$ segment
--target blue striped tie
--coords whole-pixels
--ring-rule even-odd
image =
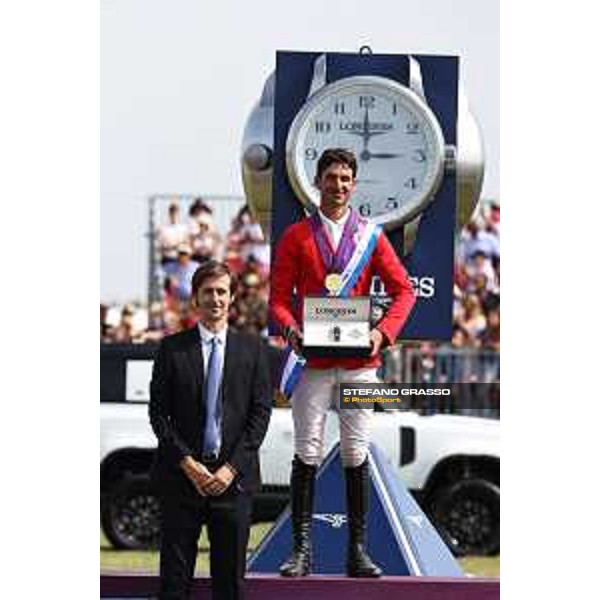
[[[214,454],[218,453],[220,445],[220,434],[218,408],[218,398],[223,365],[223,351],[221,341],[215,335],[211,341],[211,352],[209,357],[207,374],[204,385],[204,394],[206,410],[206,420],[205,424],[203,452],[206,455]]]

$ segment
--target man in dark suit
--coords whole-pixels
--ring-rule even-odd
[[[209,260],[195,272],[192,282],[193,299],[199,311],[200,320],[197,326],[163,339],[154,364],[149,411],[151,424],[159,442],[153,473],[161,498],[162,528],[160,571],[160,600],[189,599],[197,552],[197,543],[203,523],[208,530],[213,598],[217,600],[236,600],[243,597],[243,581],[251,515],[251,495],[260,485],[258,451],[267,429],[272,405],[269,369],[264,343],[257,336],[227,331],[227,320],[236,282],[226,265]]]

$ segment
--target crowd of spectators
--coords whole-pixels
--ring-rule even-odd
[[[242,207],[233,220],[228,233],[224,236],[218,231],[213,218],[213,210],[203,199],[197,198],[189,207],[187,221],[182,221],[180,205],[176,202],[170,203],[167,213],[167,221],[158,227],[154,236],[158,267],[157,277],[161,287],[161,299],[153,302],[148,308],[130,302],[121,308],[101,305],[101,342],[106,343],[142,343],[156,341],[167,335],[188,327],[197,322],[197,315],[191,300],[191,282],[193,274],[200,264],[210,259],[224,260],[238,279],[238,286],[230,315],[230,326],[234,329],[266,335],[267,317],[268,283],[270,249],[264,238],[259,224],[253,217],[247,206]]]
[[[493,202],[484,206],[464,229],[457,242],[454,281],[453,329],[452,338],[448,343],[424,342],[404,345],[387,353],[380,376],[388,382],[471,384],[460,388],[460,406],[450,405],[418,399],[410,407],[424,414],[442,411],[461,414],[474,414],[499,418],[500,410],[499,381],[500,373],[500,205]]]
[[[174,202],[168,206],[167,221],[159,226],[154,235],[159,262],[162,299],[146,307],[129,303],[121,308],[101,306],[101,341],[106,342],[149,342],[192,325],[198,319],[191,302],[191,278],[198,265],[211,258],[225,261],[238,278],[239,284],[230,315],[230,324],[232,328],[266,335],[269,263],[270,251],[259,224],[246,205],[239,210],[225,235],[217,230],[211,207],[198,197],[190,206],[186,221],[182,221],[180,205]],[[493,202],[484,206],[464,229],[457,243],[454,282],[454,321],[451,348],[473,348],[497,352],[500,345],[500,205]],[[425,366],[431,353],[438,353],[446,347],[427,343],[420,345]]]
[[[459,239],[457,254],[455,277],[454,333],[453,344],[459,347],[474,347],[495,350],[499,350],[500,338],[500,206],[496,203],[492,203],[467,225]]]

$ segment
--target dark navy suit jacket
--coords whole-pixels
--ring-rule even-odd
[[[205,415],[205,401],[203,397],[204,370],[200,334],[197,326],[162,339],[154,364],[150,393],[149,413],[151,425],[158,439],[158,449],[152,472],[154,480],[164,492],[171,486],[179,487],[186,476],[179,464],[184,455],[190,455],[201,461]],[[242,491],[255,492],[260,487],[260,472],[258,451],[267,430],[272,406],[272,391],[266,345],[258,336],[228,331],[227,336],[220,398],[221,405],[221,446],[216,467],[227,462],[237,470],[235,485]]]

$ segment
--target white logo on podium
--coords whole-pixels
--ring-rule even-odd
[[[340,528],[347,520],[346,514],[335,513],[337,514],[325,513],[323,514],[313,514],[313,518],[330,524],[334,528]]]

